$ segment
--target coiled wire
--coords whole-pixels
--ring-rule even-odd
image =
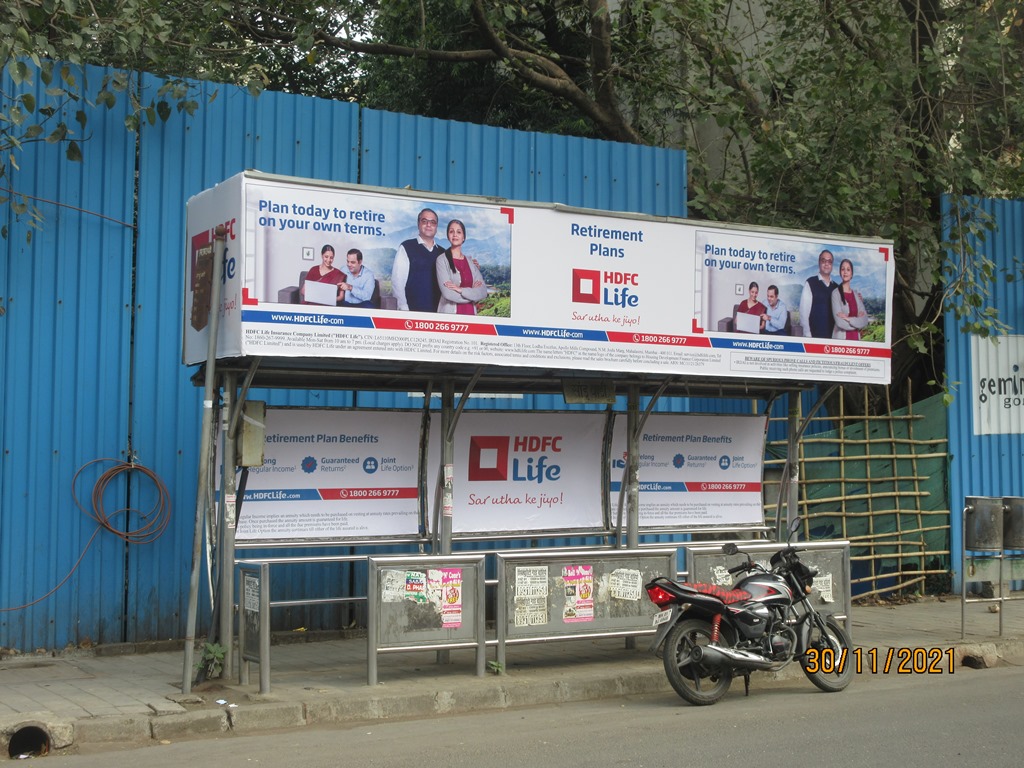
[[[100,527],[132,544],[150,544],[161,536],[169,523],[170,497],[166,487],[160,478],[151,470],[141,464],[106,458],[99,458],[86,463],[76,473],[72,482],[72,494],[76,505],[83,512],[95,520]],[[108,514],[104,508],[103,500],[107,487],[122,474],[136,472],[152,482],[157,491],[157,498],[152,507],[145,513],[131,507],[125,507]],[[111,462],[111,467],[105,470],[95,482],[91,495],[91,511],[86,509],[81,503],[75,490],[80,475],[91,465]],[[111,521],[118,515],[129,515],[133,512],[139,514],[142,525],[136,529],[122,531],[114,526]]]
[[[19,610],[33,606],[53,595],[67,582],[79,566],[99,532],[104,529],[130,544],[150,544],[162,535],[170,521],[170,495],[165,485],[156,473],[141,464],[109,458],[99,458],[87,462],[78,469],[72,479],[72,496],[77,507],[96,522],[97,526],[82,552],[66,576],[46,594],[24,605],[0,608],[0,613]],[[123,473],[138,473],[152,482],[157,492],[157,498],[152,507],[145,513],[131,507],[124,507],[108,513],[104,506],[103,498],[109,485]],[[77,491],[78,480],[86,469],[93,465],[107,463],[112,465],[103,472],[94,484],[90,497],[91,507],[87,510],[80,501]],[[119,515],[129,516],[133,512],[138,514],[142,524],[135,529],[121,530],[114,526],[112,521]]]

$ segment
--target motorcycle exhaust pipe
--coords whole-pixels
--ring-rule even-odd
[[[717,646],[696,646],[691,651],[691,658],[696,662],[702,663],[711,668],[727,666],[739,669],[766,671],[774,668],[775,664],[762,656],[745,651]]]

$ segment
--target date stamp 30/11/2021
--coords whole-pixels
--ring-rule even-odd
[[[899,647],[891,648],[862,648],[858,647],[836,651],[829,648],[808,650],[804,669],[810,673],[820,672],[841,674],[851,667],[856,674],[954,674],[954,648]]]

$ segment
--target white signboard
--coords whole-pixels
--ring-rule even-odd
[[[763,524],[762,485],[764,440],[767,421],[765,416],[736,416],[717,414],[652,414],[645,423],[645,430],[640,439],[639,474],[639,523],[641,527],[661,527]],[[611,472],[613,494],[618,494],[622,484],[627,442],[624,418],[617,418],[613,437],[614,455]]]
[[[547,206],[302,181],[247,172],[188,201],[188,265],[184,299],[184,361],[189,365],[206,359],[208,325],[202,310],[202,254],[208,254],[216,225],[228,227],[217,355],[295,356],[484,363],[719,377],[882,383],[890,382],[891,310],[894,273],[892,242],[710,224]],[[344,286],[339,306],[305,304],[303,286],[312,280]],[[368,298],[375,282],[383,299]],[[348,264],[353,248],[363,260]]]
[[[543,413],[464,413],[459,420],[455,438],[453,531],[457,533],[592,529],[604,527],[599,483],[604,422],[602,413],[559,414]]]
[[[978,435],[1001,434],[1024,434],[1024,335],[1008,335],[985,340],[976,336],[971,336],[971,357],[973,412],[973,434]]]
[[[268,408],[266,414],[265,464],[250,469],[236,536],[237,541],[333,538],[363,538],[419,534],[418,461],[420,414],[414,413]]]

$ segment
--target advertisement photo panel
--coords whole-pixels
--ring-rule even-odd
[[[892,242],[867,236],[839,236],[567,208],[562,206],[334,184],[246,172],[192,198],[188,204],[189,277],[184,291],[183,361],[191,365],[205,360],[210,309],[219,311],[218,356],[304,357],[501,365],[505,367],[564,367],[594,371],[802,381],[812,380],[886,384],[890,379],[892,294],[895,276]],[[228,228],[221,302],[213,309],[202,284],[209,274],[211,234],[221,224]]]
[[[762,496],[764,440],[767,420],[765,416],[702,414],[651,414],[640,438],[639,473],[639,526],[649,528],[697,527],[725,525],[759,525],[764,523]],[[617,417],[613,433],[610,490],[616,496],[622,487],[627,441],[624,417]]]
[[[267,408],[263,466],[251,467],[236,531],[237,542],[264,540],[303,540],[333,538],[368,538],[417,535],[420,531],[419,499],[418,492],[420,415],[412,413],[282,408]]]
[[[599,481],[605,416],[599,413],[484,413],[463,413],[456,430],[454,460],[452,526],[454,533],[495,533],[528,531],[600,529],[604,526]]]

